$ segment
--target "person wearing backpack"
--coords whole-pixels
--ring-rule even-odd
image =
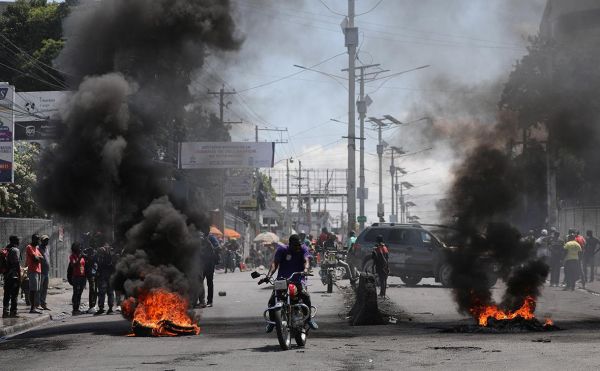
[[[19,240],[17,236],[10,236],[8,245],[0,251],[0,270],[4,275],[3,318],[11,317],[12,318],[17,318],[17,307],[18,295],[20,287],[21,270],[19,256]]]
[[[388,249],[384,242],[383,236],[379,234],[376,238],[376,244],[373,248],[372,254],[372,258],[374,263],[376,272],[378,276],[380,287],[380,296],[384,298],[386,294],[387,280],[389,273],[389,256]]]

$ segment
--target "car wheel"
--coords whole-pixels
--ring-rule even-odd
[[[452,272],[452,267],[448,264],[444,264],[440,267],[439,272],[439,280],[442,285],[443,286],[447,288],[451,287],[450,277]]]
[[[416,286],[420,281],[421,281],[422,277],[417,275],[411,274],[405,274],[400,276],[400,278],[407,286],[412,287]]]

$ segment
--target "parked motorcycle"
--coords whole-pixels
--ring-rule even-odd
[[[309,327],[305,322],[311,317],[316,316],[316,307],[309,308],[297,294],[297,287],[291,280],[295,275],[312,276],[312,274],[306,274],[302,272],[295,272],[289,278],[276,280],[272,278],[268,280],[264,277],[263,281],[267,282],[272,284],[275,295],[275,304],[264,311],[263,315],[266,323],[275,325],[276,331],[280,347],[284,350],[289,350],[291,346],[291,337],[294,337],[297,345],[302,347],[306,344]],[[265,275],[255,271],[250,275],[254,279]],[[272,311],[274,320],[270,319],[269,312]]]
[[[334,282],[341,280],[348,275],[353,286],[354,282],[350,266],[346,262],[346,251],[341,251],[325,250],[323,253],[323,259],[321,263],[319,274],[321,279],[322,284],[327,286],[327,293],[332,293]]]

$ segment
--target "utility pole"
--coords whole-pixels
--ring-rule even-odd
[[[385,221],[385,213],[383,201],[383,190],[382,177],[383,175],[382,160],[384,149],[387,144],[383,142],[382,137],[382,128],[389,125],[385,123],[382,120],[371,117],[370,120],[372,123],[378,127],[378,144],[377,146],[379,178],[379,197],[377,209],[377,214],[380,223]]]
[[[395,189],[394,179],[398,169],[396,168],[394,154],[396,153],[401,155],[406,153],[400,148],[395,146],[390,147],[391,155],[390,176],[391,174],[391,207],[392,207],[391,211],[390,222],[398,222],[398,217],[396,213],[398,213],[398,209],[395,205],[394,197]]]
[[[360,88],[359,99],[356,103],[360,121],[360,138],[359,136],[360,144],[359,177],[359,192],[358,196],[359,200],[359,213],[360,217],[359,224],[359,230],[362,231],[365,226],[365,201],[367,198],[367,191],[365,185],[365,168],[364,164],[365,146],[365,142],[364,123],[368,107],[372,102],[371,98],[364,93],[365,87],[365,80],[368,75],[376,75],[380,73],[387,72],[387,70],[378,71],[374,73],[366,74],[365,71],[371,68],[381,66],[378,64],[373,64],[369,65],[364,65],[355,68],[360,70]]]
[[[302,167],[301,162],[302,161],[298,160],[298,219],[299,223],[301,221],[301,217],[300,217],[302,209]]]
[[[355,0],[348,0],[348,16],[344,21],[342,25],[345,36],[345,45],[348,49],[349,60],[348,67],[349,88],[348,101],[348,168],[347,181],[348,203],[347,209],[348,221],[348,230],[354,230],[356,221],[356,188],[355,155],[356,146],[355,145],[355,69],[356,51],[358,44],[358,28],[354,27],[355,7]]]
[[[291,227],[290,214],[291,206],[290,185],[290,178],[289,165],[290,159],[286,159],[286,215],[286,233],[291,236]]]
[[[222,125],[224,126],[228,124],[241,124],[243,121],[232,121],[224,122],[224,109],[229,106],[230,102],[225,103],[225,96],[230,95],[236,94],[236,91],[225,91],[224,83],[221,88],[218,92],[214,92],[208,91],[207,93],[210,95],[219,95],[219,119]],[[226,169],[221,170],[221,187],[219,201],[219,206],[218,227],[224,234],[225,222],[225,209],[224,188],[224,184],[226,180]]]
[[[395,196],[392,202],[395,203],[396,207],[396,211],[399,215],[398,223],[399,221],[401,224],[401,213],[400,211],[398,202],[399,202],[398,194],[400,185],[399,186],[398,179],[398,171],[395,171],[395,183],[394,188],[395,192]]]
[[[397,222],[397,219],[394,213],[395,206],[394,199],[394,177],[395,171],[394,154],[395,150],[393,146],[391,149],[391,164],[390,168],[391,180],[391,209],[390,222]]]
[[[234,91],[225,91],[224,83],[220,90],[217,92],[208,91],[208,95],[219,95],[219,119],[222,125],[235,124],[239,124],[244,123],[241,121],[224,121],[224,109],[232,103],[230,102],[225,103],[225,96],[229,95],[233,95],[238,94]]]
[[[307,221],[309,228],[308,227],[309,234],[311,233],[312,225],[312,216],[311,199],[310,178],[310,170],[308,169],[306,170],[307,174],[307,189],[308,193],[307,202],[307,211],[306,213],[307,217]]]

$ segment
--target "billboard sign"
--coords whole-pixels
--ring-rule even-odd
[[[42,91],[40,92],[17,92],[15,95],[15,140],[35,142],[53,140],[57,139],[59,135],[58,131],[59,125],[58,114],[59,116],[59,108],[72,92],[65,91]]]
[[[14,109],[14,86],[11,86],[6,83],[0,83],[0,183],[12,183],[14,180],[14,125],[15,118]]]
[[[225,183],[224,188],[224,193],[225,199],[231,202],[245,202],[254,198],[253,192],[254,188],[254,179],[252,173],[247,173],[242,175],[228,176]]]
[[[269,168],[274,166],[275,143],[267,142],[184,142],[179,144],[179,169],[218,169],[241,168]]]

